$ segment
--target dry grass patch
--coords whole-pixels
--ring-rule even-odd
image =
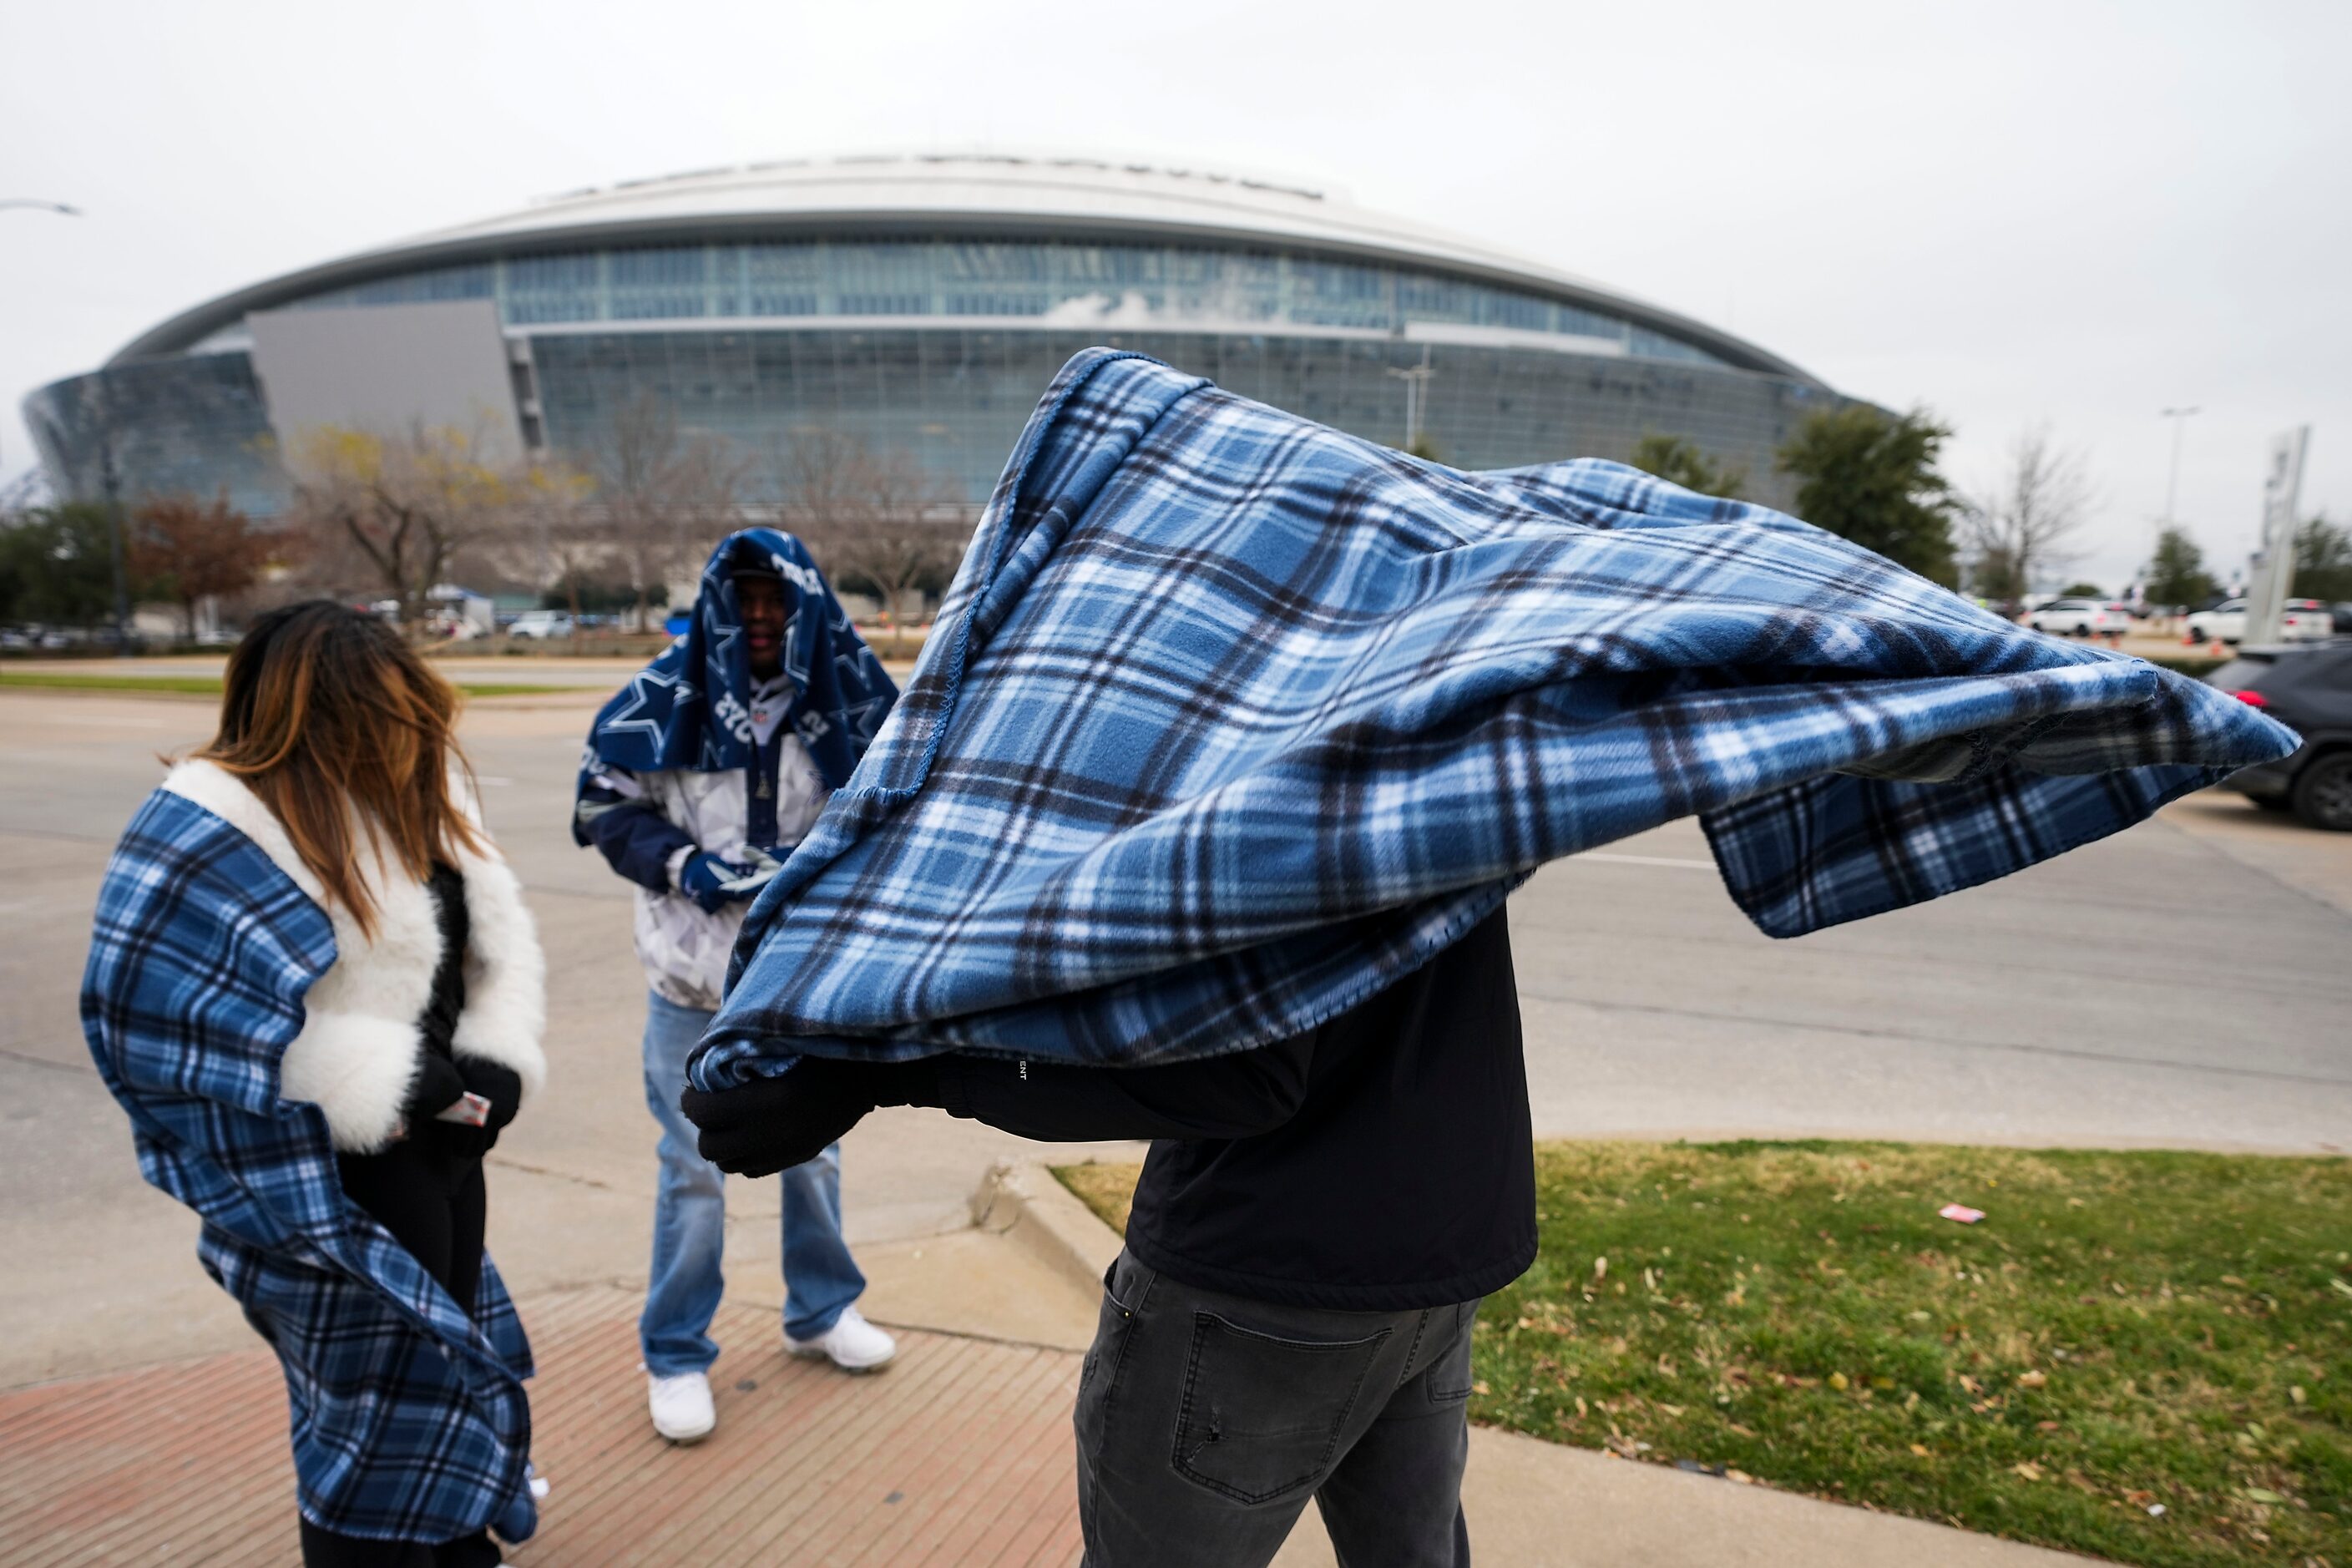
[[[2352,1163],[2340,1160],[1819,1142],[1705,1145],[1560,1142],[1538,1146],[1540,1258],[1522,1279],[1486,1301],[1476,1347],[1475,1419],[1648,1462],[1677,1463],[2000,1535],[2165,1568],[2243,1563],[2352,1568]],[[1136,1167],[1091,1165],[1056,1173],[1099,1215],[1120,1226]],[[1937,1217],[1954,1201],[1987,1213],[1974,1226]]]

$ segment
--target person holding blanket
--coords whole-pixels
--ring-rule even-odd
[[[291,1407],[302,1561],[312,1568],[468,1568],[502,1560],[489,1531],[519,1542],[535,1529],[526,1340],[506,1289],[484,1251],[484,1155],[543,1081],[544,964],[519,885],[483,830],[452,731],[457,697],[379,617],[331,603],[306,603],[261,616],[231,655],[216,737],[171,773],[128,826],[102,882],[81,1002],[86,1033],[102,1080],[129,1113],[142,1173],[202,1215],[198,1257],[282,1360]]]
[[[1537,1222],[1529,1107],[1507,921],[1498,908],[1419,969],[1328,1023],[1255,1050],[1122,1071],[950,1053],[894,1063],[803,1058],[790,1071],[723,1094],[688,1090],[684,1110],[703,1127],[700,1149],[724,1169],[754,1176],[790,1166],[881,1105],[928,1105],[1036,1141],[1152,1140],[1119,1254],[1106,1275],[1096,1343],[1081,1378],[1076,1414],[1080,1517],[1091,1568],[1263,1564],[1277,1552],[1311,1496],[1348,1568],[1458,1568],[1471,1560],[1459,1489],[1467,1459],[1471,1333],[1480,1298],[1518,1278],[1537,1256]]]
[[[722,1295],[723,1191],[721,1172],[701,1157],[677,1106],[688,1060],[720,1001],[730,956],[747,906],[849,776],[895,700],[897,690],[797,538],[756,528],[729,536],[705,566],[689,629],[600,710],[590,735],[572,820],[575,841],[596,848],[635,889],[635,942],[651,989],[643,1047],[646,1099],[661,1131],[652,1264],[639,1333],[654,1426],[680,1444],[700,1440],[716,1424],[708,1373],[719,1352],[708,1331]],[[825,1357],[850,1372],[877,1369],[895,1356],[895,1341],[862,1318],[854,1304],[866,1284],[841,1233],[839,1150],[827,1140],[784,1175],[782,1197],[783,1336],[792,1354]]]
[[[931,1103],[1041,1137],[1150,1135],[1155,1142],[1076,1397],[1080,1511],[1091,1568],[1265,1563],[1312,1494],[1349,1565],[1460,1564],[1468,1552],[1456,1495],[1470,1310],[1531,1256],[1528,1130],[1504,900],[1543,863],[1696,814],[1731,895],[1766,933],[1789,937],[1971,888],[2132,826],[2174,797],[2294,749],[2296,736],[2226,694],[2135,659],[2024,632],[1844,540],[1767,509],[1696,495],[1597,459],[1482,475],[1443,468],[1242,398],[1142,356],[1097,348],[1074,358],[1046,393],[993,494],[904,700],[857,773],[746,917],[729,995],[689,1066],[687,1112],[722,1166],[750,1173],[790,1164],[884,1102]]]

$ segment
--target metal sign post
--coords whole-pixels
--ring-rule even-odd
[[[2283,639],[2285,605],[2292,585],[2300,483],[2309,440],[2308,425],[2273,438],[2264,486],[2261,547],[2248,590],[2243,646],[2275,644]]]

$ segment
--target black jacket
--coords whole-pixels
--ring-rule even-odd
[[[1050,1141],[1154,1139],[1134,1200],[1126,1245],[1147,1266],[1195,1287],[1268,1300],[1342,1310],[1402,1310],[1467,1301],[1517,1279],[1537,1253],[1531,1136],[1519,1018],[1506,920],[1500,910],[1427,963],[1352,1010],[1305,1034],[1257,1049],[1171,1066],[1127,1069],[1083,1068],[952,1055],[913,1065],[921,1084],[908,1098],[1027,1137]]]

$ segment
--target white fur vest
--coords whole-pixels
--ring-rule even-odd
[[[175,766],[162,786],[222,818],[253,842],[328,915],[338,957],[305,994],[306,1023],[280,1062],[280,1093],[321,1108],[338,1150],[364,1153],[384,1149],[399,1126],[401,1106],[422,1065],[418,1021],[428,1001],[442,943],[432,897],[424,884],[398,877],[370,879],[377,931],[371,941],[341,905],[330,901],[272,812],[244,783],[209,762],[195,760]],[[518,880],[502,859],[460,851],[456,861],[464,881],[469,934],[464,966],[467,999],[452,1040],[453,1053],[503,1065],[520,1076],[526,1105],[544,1082],[545,961]]]

